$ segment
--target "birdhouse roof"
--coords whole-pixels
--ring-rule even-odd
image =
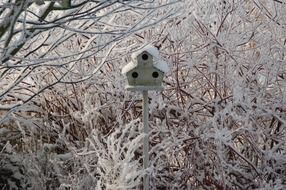
[[[122,70],[122,74],[124,74],[132,70],[137,67],[137,58],[140,54],[144,52],[144,51],[150,53],[148,54],[152,55],[154,64],[153,65],[155,68],[165,73],[168,72],[169,68],[167,64],[164,60],[161,59],[160,54],[157,48],[149,44],[150,45],[145,46],[132,54],[131,56],[133,60],[133,61],[129,63],[125,66],[124,66]]]
[[[130,71],[137,67],[137,64],[133,62],[130,62],[122,68],[122,74],[125,74]]]

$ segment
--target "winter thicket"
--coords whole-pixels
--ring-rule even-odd
[[[286,189],[286,183],[286,54],[286,3],[282,0],[112,0],[65,0],[59,1],[45,0],[1,0],[0,8],[0,189],[8,189],[16,186],[25,189],[142,189],[142,176],[150,175],[150,185],[152,189]],[[165,78],[163,92],[149,92],[150,110],[150,167],[145,171],[142,166],[142,98],[140,93],[125,91],[126,78],[121,74],[121,68],[129,62],[131,53],[148,43],[158,48],[164,60],[168,62],[170,69]]]

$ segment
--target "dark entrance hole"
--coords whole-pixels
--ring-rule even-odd
[[[143,54],[142,57],[142,59],[146,61],[148,59],[148,55],[147,54]]]
[[[159,73],[155,71],[155,72],[152,73],[152,77],[154,78],[158,78],[159,77]]]
[[[139,75],[137,72],[133,72],[132,75],[133,78],[137,78]]]

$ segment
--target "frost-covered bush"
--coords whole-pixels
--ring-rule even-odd
[[[141,184],[141,180],[146,171],[144,171],[141,164],[142,160],[141,151],[142,153],[142,140],[145,135],[139,132],[140,127],[138,121],[133,121],[126,125],[122,125],[118,127],[108,135],[103,136],[101,132],[95,129],[91,133],[87,139],[85,145],[80,149],[73,153],[73,156],[69,155],[69,159],[73,159],[72,164],[75,166],[70,170],[69,176],[59,179],[62,183],[61,187],[69,187],[73,189],[104,189],[108,190],[121,189],[138,189]]]
[[[5,154],[1,153],[3,154],[0,154],[0,188],[4,190],[17,189],[31,189],[32,186],[31,181],[28,175],[27,174],[27,168],[22,164],[20,159],[16,156],[9,155]]]
[[[180,154],[176,154],[172,167],[176,168],[168,174],[170,178],[176,173],[182,172],[187,177],[178,184],[189,186],[190,188],[247,189],[263,188],[266,183],[273,187],[273,181],[280,179],[276,186],[285,186],[284,168],[285,142],[285,65],[280,63],[285,62],[285,56],[283,52],[285,37],[285,30],[279,26],[285,16],[281,11],[281,7],[285,8],[285,4],[277,2],[266,3],[262,2],[256,4],[249,1],[204,1],[190,1],[185,5],[193,13],[187,12],[176,20],[176,24],[170,24],[166,26],[165,35],[160,32],[165,45],[160,44],[162,50],[173,64],[173,73],[166,80],[167,88],[163,93],[166,97],[164,101],[166,105],[164,110],[152,114],[157,116],[165,122],[172,135],[179,128],[183,134],[177,134],[175,139],[186,138],[179,149]],[[271,13],[279,15],[275,21],[268,21]],[[261,8],[262,7],[269,12],[264,12]],[[157,36],[155,32],[150,36]]]
[[[167,6],[161,4],[174,1],[131,1],[135,4],[124,1],[118,2],[109,6],[110,1],[101,1],[98,6],[108,6],[100,11],[88,12],[88,6],[70,13],[77,19],[69,22],[72,16],[60,15],[62,25],[48,29],[36,37],[30,37],[21,50],[9,58],[3,54],[3,58],[7,64],[1,64],[1,117],[0,144],[1,150],[9,140],[16,154],[36,153],[34,165],[46,175],[40,175],[43,184],[53,178],[57,180],[56,189],[140,189],[142,185],[142,176],[146,174],[150,175],[150,188],[155,189],[286,189],[285,139],[286,114],[285,17],[285,1],[216,0],[187,0]],[[140,93],[127,92],[124,88],[125,80],[119,69],[130,61],[130,54],[143,43],[151,43],[159,49],[163,58],[168,62],[171,69],[164,80],[164,92],[149,92],[150,110],[150,166],[145,172],[142,168],[141,135],[142,98]],[[53,19],[57,19],[59,15],[54,11],[47,19],[47,25]],[[133,19],[123,19],[125,15]],[[48,172],[44,166],[51,168]],[[4,41],[0,41],[1,45],[5,45]]]
[[[141,157],[142,156],[138,156],[141,148],[144,135],[138,131],[138,125],[136,126],[133,122],[131,124],[119,127],[106,138],[100,136],[95,130],[92,135],[88,140],[89,144],[89,151],[93,151],[94,158],[98,160],[95,164],[95,173],[98,177],[97,178],[97,189],[134,189],[139,187],[141,183],[141,178],[145,172],[142,172]]]

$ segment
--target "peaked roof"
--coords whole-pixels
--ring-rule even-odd
[[[157,48],[149,44],[148,44],[132,54],[131,56],[133,61],[129,63],[125,66],[124,66],[122,70],[122,74],[124,74],[128,72],[136,67],[137,67],[137,63],[136,63],[138,55],[145,51],[152,55],[153,56],[154,66],[156,68],[161,71],[165,73],[169,71],[169,68],[167,64],[164,60],[161,59],[160,54],[160,53]]]

